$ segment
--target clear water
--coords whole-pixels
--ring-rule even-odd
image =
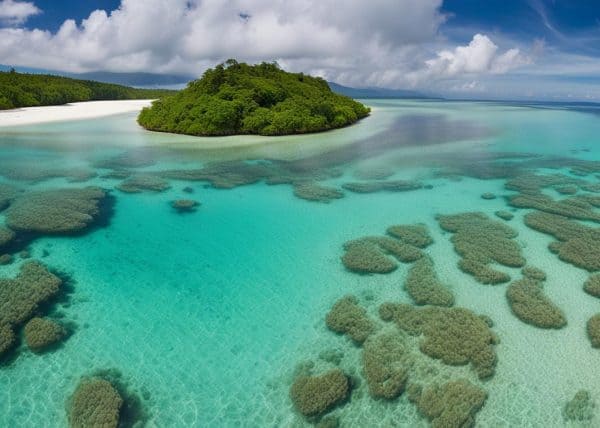
[[[117,368],[131,387],[140,393],[150,417],[148,426],[167,427],[309,426],[294,410],[287,393],[297,364],[308,359],[326,367],[317,357],[322,350],[338,348],[344,351],[342,366],[360,376],[360,351],[345,339],[327,330],[324,317],[337,298],[350,293],[366,298],[369,312],[375,316],[379,304],[386,301],[411,302],[402,287],[407,265],[388,275],[362,276],[346,271],[340,261],[343,242],[365,235],[382,234],[390,224],[427,223],[435,242],[427,251],[434,258],[439,277],[451,285],[458,305],[492,317],[499,338],[497,375],[482,383],[465,367],[447,369],[484,387],[490,396],[476,418],[478,426],[564,426],[561,408],[580,389],[587,389],[600,403],[600,351],[590,347],[584,324],[600,307],[597,300],[581,291],[587,273],[559,260],[545,248],[551,239],[524,226],[521,209],[511,222],[528,262],[547,271],[546,294],[564,310],[569,324],[562,330],[541,330],[525,324],[512,315],[504,295],[506,286],[483,286],[457,268],[459,257],[435,220],[435,215],[472,211],[494,212],[508,207],[502,197],[489,201],[479,198],[486,191],[505,196],[504,179],[446,178],[435,173],[443,164],[476,163],[498,152],[520,152],[600,161],[600,119],[595,115],[571,111],[481,103],[387,100],[371,102],[373,115],[355,126],[329,133],[281,138],[237,137],[210,140],[151,133],[138,129],[132,114],[92,120],[0,129],[0,161],[92,169],[93,162],[124,152],[151,153],[157,163],[138,170],[194,168],[210,161],[238,159],[304,160],[309,165],[333,165],[344,174],[328,181],[331,186],[358,180],[352,175],[358,170],[392,168],[395,178],[420,180],[434,187],[410,192],[361,194],[346,192],[344,198],[324,204],[298,199],[288,185],[270,186],[262,182],[232,189],[215,189],[202,182],[171,181],[172,188],[161,193],[126,194],[115,190],[116,206],[110,225],[78,237],[43,237],[30,244],[31,255],[51,267],[68,272],[75,282],[70,305],[57,308],[79,327],[59,350],[39,356],[22,349],[15,360],[0,367],[0,427],[67,426],[65,404],[81,377],[100,369]],[[423,426],[428,425],[404,396],[393,402],[374,401],[365,393],[354,395],[349,403],[334,411],[343,426]],[[7,179],[27,189],[91,185],[113,188],[120,181],[94,178],[82,184],[59,177],[34,183]],[[175,214],[168,202],[188,196],[203,203],[195,214]],[[21,261],[0,268],[0,276],[13,276]],[[195,189],[193,196],[182,192],[187,185]],[[219,148],[234,141],[236,148]]]

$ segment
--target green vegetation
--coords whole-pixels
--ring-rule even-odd
[[[317,132],[349,125],[369,114],[369,108],[347,97],[333,93],[323,78],[307,76],[301,73],[289,73],[282,70],[274,63],[262,63],[254,66],[229,60],[224,63],[206,71],[201,79],[190,82],[187,88],[172,96],[154,102],[152,107],[143,109],[138,118],[138,123],[149,130],[202,136],[242,134],[281,135]]]
[[[162,90],[139,89],[119,85],[103,83],[93,81],[79,80],[59,76],[36,74],[27,74],[12,71],[8,72],[0,72],[0,110],[24,107],[37,106],[59,105],[73,102],[103,100],[152,99],[172,93],[174,91]]]

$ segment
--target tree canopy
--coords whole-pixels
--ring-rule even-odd
[[[153,99],[174,92],[165,90],[141,89],[92,81],[74,79],[51,75],[18,73],[13,70],[7,72],[0,72],[0,110],[23,107],[57,105],[73,102],[99,100],[148,99]]]
[[[253,65],[230,60],[206,71],[201,79],[190,82],[186,88],[174,95],[155,101],[151,107],[143,109],[137,121],[148,130],[203,136],[211,136],[241,134],[280,135],[316,132],[342,127],[353,123],[369,114],[369,108],[350,98],[333,93],[324,79],[303,74],[285,72],[275,63],[264,63]]]

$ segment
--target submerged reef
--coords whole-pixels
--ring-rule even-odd
[[[385,321],[394,321],[399,328],[414,336],[421,336],[420,349],[423,353],[433,358],[438,359],[449,365],[461,365],[470,364],[481,379],[491,377],[494,373],[496,362],[496,357],[494,346],[497,342],[497,338],[485,321],[468,309],[460,308],[426,307],[418,308],[405,304],[384,303],[379,309],[380,316]]]
[[[34,261],[23,263],[19,274],[13,279],[0,279],[0,352],[0,358],[13,346],[15,338],[14,330],[32,318],[41,305],[49,301],[57,295],[62,284],[61,279],[51,273],[41,264]]]
[[[558,329],[564,327],[567,323],[566,319],[562,311],[544,294],[542,282],[529,277],[526,277],[510,284],[507,290],[506,294],[509,305],[514,315],[522,321],[528,324],[541,328],[551,328]]]
[[[91,427],[116,428],[119,424],[119,414],[124,401],[116,389],[109,381],[96,377],[83,379],[78,385],[71,399],[69,410],[69,423],[72,428],[87,428]]]
[[[600,299],[600,274],[593,274],[586,280],[583,287],[585,292],[595,297],[599,297]]]
[[[503,220],[508,221],[512,220],[514,218],[514,214],[511,213],[511,212],[503,210],[500,210],[495,212],[495,215],[499,218]]]
[[[38,317],[36,317],[28,321],[24,328],[24,335],[27,346],[34,352],[39,353],[44,351],[61,341],[66,336],[66,330],[61,325],[54,321]]]
[[[522,268],[521,272],[524,277],[534,280],[539,281],[545,281],[546,279],[546,273],[542,270],[533,266],[528,265]]]
[[[344,244],[345,253],[342,257],[342,261],[344,265],[348,270],[359,273],[389,273],[393,271],[397,268],[397,264],[389,257],[392,256],[400,262],[409,263],[416,261],[422,256],[422,252],[417,248],[390,237],[383,237],[374,236],[370,237],[365,237],[350,241]]]
[[[180,213],[184,213],[195,212],[200,203],[196,201],[189,199],[179,199],[171,202],[171,207]]]
[[[22,161],[0,161],[0,175],[12,180],[24,181],[33,183],[56,178],[65,178],[71,182],[84,182],[96,177],[97,173],[92,169],[78,167],[68,168],[64,168],[56,167],[56,160],[51,161],[26,162]]]
[[[0,226],[0,248],[5,246],[9,244],[15,237],[16,236],[15,232],[10,229],[6,228],[7,227]]]
[[[388,234],[410,245],[421,248],[425,248],[433,243],[433,240],[429,234],[427,227],[421,224],[417,224],[415,225],[398,225],[392,226],[387,229]]]
[[[563,416],[566,421],[588,421],[593,419],[595,405],[588,390],[579,390],[571,400],[567,401],[563,410]]]
[[[591,343],[593,348],[600,348],[600,313],[593,316],[588,320],[587,325],[587,331],[588,337]]]
[[[126,193],[139,193],[144,191],[161,192],[166,190],[171,187],[167,181],[157,175],[149,174],[138,174],[126,179],[115,187],[119,190]]]
[[[391,333],[383,333],[371,337],[364,343],[363,360],[363,371],[372,397],[377,398],[394,399],[402,393],[405,387],[412,364],[411,359],[411,353],[403,335],[400,331]]]
[[[349,191],[357,193],[373,193],[382,191],[397,192],[416,190],[423,188],[423,184],[416,181],[393,180],[391,181],[381,181],[359,182],[352,182],[343,184],[342,187]]]
[[[597,202],[589,197],[574,197],[557,201],[546,195],[542,194],[522,194],[509,197],[507,202],[512,206],[518,208],[529,208],[574,219],[594,221],[600,223],[600,214],[593,210]]]
[[[321,185],[315,182],[302,182],[294,184],[294,195],[299,198],[311,201],[327,203],[334,199],[339,199],[344,196],[343,192],[333,187]]]
[[[481,195],[481,198],[485,200],[491,200],[496,199],[496,195],[495,194],[490,192],[486,192]]]
[[[155,159],[156,151],[146,148],[139,148],[137,149],[129,150],[120,154],[104,159],[93,162],[93,164],[96,168],[100,168],[116,170],[121,170],[127,168],[140,168],[154,165],[156,163]]]
[[[522,256],[519,245],[513,240],[517,235],[516,231],[503,223],[489,219],[485,214],[477,212],[470,212],[454,215],[438,215],[437,218],[442,229],[453,234],[451,240],[457,253],[463,257],[459,264],[459,268],[465,272],[475,277],[482,284],[496,284],[510,281],[510,276],[503,272],[495,270],[488,265],[494,262],[509,267],[521,267],[525,265],[525,260]]]
[[[560,242],[552,243],[550,249],[557,254],[561,260],[592,272],[600,270],[600,228],[593,228],[562,216],[545,212],[533,212],[525,215],[524,220],[527,226],[537,231],[551,235]]]
[[[475,415],[483,406],[487,398],[486,391],[465,379],[458,379],[460,380],[451,381],[440,386],[434,385],[424,388],[420,394],[415,393],[411,398],[415,403],[420,413],[422,414],[430,421],[433,428],[447,428],[454,427],[469,428],[475,426]]]
[[[295,407],[301,414],[307,417],[314,417],[322,415],[342,403],[347,399],[350,389],[350,383],[348,377],[339,369],[334,369],[318,376],[299,375],[294,381],[290,389],[290,396]]]
[[[31,232],[41,234],[67,234],[81,231],[91,225],[101,215],[101,204],[107,197],[107,192],[97,187],[89,187],[85,188],[69,188],[26,193],[16,199],[6,211],[6,224],[13,230],[20,232]]]
[[[8,184],[0,183],[0,211],[6,208],[13,199],[19,194],[19,190],[13,186]]]
[[[329,329],[340,334],[347,334],[356,344],[362,344],[374,330],[375,326],[368,316],[365,309],[358,305],[358,300],[353,296],[347,296],[340,299],[335,303],[326,317],[326,324]]]
[[[454,303],[454,297],[451,291],[441,283],[435,271],[433,260],[429,257],[422,257],[413,264],[409,270],[407,278],[404,285],[405,289],[416,304],[421,305],[452,306]]]

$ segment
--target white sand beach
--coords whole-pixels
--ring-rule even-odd
[[[64,105],[54,106],[30,107],[11,110],[0,110],[0,127],[4,127],[36,124],[43,123],[88,119],[138,111],[150,104],[152,100],[121,100],[117,101],[94,101],[73,103]]]

